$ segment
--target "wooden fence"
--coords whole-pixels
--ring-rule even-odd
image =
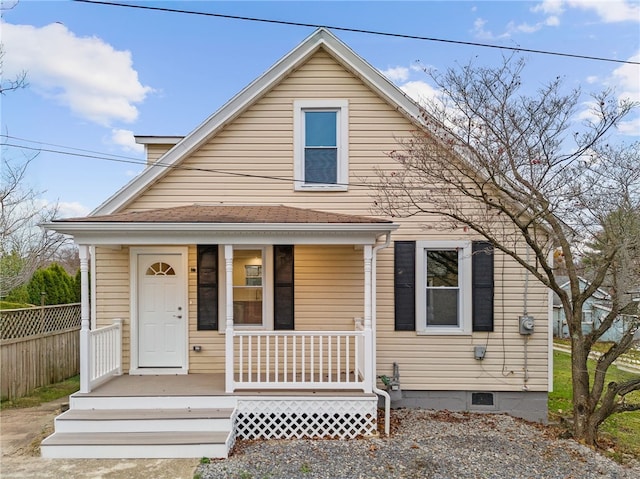
[[[79,351],[80,303],[54,306],[0,311],[0,394],[3,399],[14,399],[25,395],[35,388],[56,383],[79,373]]]

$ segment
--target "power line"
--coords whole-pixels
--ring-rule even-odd
[[[232,15],[161,7],[94,0],[72,0],[76,2],[121,7],[137,9],[194,15],[274,24],[318,28],[325,28],[340,31],[408,39],[452,44],[496,49],[547,55],[597,61],[601,61],[625,64],[640,65],[640,62],[602,57],[526,48],[504,46],[492,44],[446,39],[439,38],[362,29],[298,22]]]
[[[51,146],[68,150],[83,152],[88,153],[94,153],[98,155],[104,155],[98,158],[104,158],[104,156],[112,157],[117,158],[123,158],[129,160],[136,160],[138,159],[128,156],[109,153],[86,149],[51,143],[42,142],[40,141],[27,139],[6,134],[0,134],[0,137],[15,140],[41,145]],[[6,144],[2,143],[1,145],[16,147],[15,145]],[[29,149],[38,150],[35,148],[31,148]],[[17,147],[22,148],[22,146],[17,146]],[[28,149],[30,147],[24,147]]]
[[[15,137],[3,134],[0,137],[61,148],[72,151],[67,151],[50,148],[35,147],[5,142],[0,145],[4,146],[38,152],[43,152],[85,158],[129,164],[148,167],[148,162],[136,158],[93,151],[42,142]],[[248,173],[218,169],[195,167],[191,167],[180,165],[174,165],[162,163],[156,161],[153,166],[174,170],[191,171],[224,175],[229,176],[255,179],[272,180],[290,183],[300,182],[301,183],[312,183],[312,181],[306,180],[298,180],[294,178],[273,176]],[[331,184],[337,186],[358,187],[371,188],[374,184],[358,183],[353,182],[345,183],[341,183],[337,182]]]

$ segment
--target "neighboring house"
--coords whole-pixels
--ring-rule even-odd
[[[548,390],[551,386],[551,343],[549,294],[540,283],[528,280],[525,270],[465,229],[446,231],[425,226],[440,221],[437,217],[392,219],[372,217],[371,190],[363,183],[376,181],[374,168],[397,168],[385,153],[397,148],[397,139],[410,136],[421,123],[421,109],[394,85],[325,29],[319,29],[185,137],[136,137],[147,149],[148,167],[86,218],[58,220],[46,227],[73,236],[80,249],[83,291],[81,391],[70,398],[70,410],[57,419],[55,434],[41,444],[45,457],[225,457],[235,438],[326,436],[348,438],[376,433],[378,400],[389,405],[380,376],[390,377],[395,406],[507,413],[546,422]],[[520,334],[519,318],[525,311],[536,320],[532,334]],[[89,267],[93,302],[89,304]]]
[[[611,311],[611,295],[599,287],[590,298],[586,300],[583,306],[582,317],[582,330],[584,334],[588,334],[599,327],[603,320]],[[600,337],[599,341],[612,342],[618,342],[633,323],[637,322],[637,317],[629,315],[619,315],[614,321],[609,329]],[[565,313],[557,294],[553,294],[553,333],[555,337],[568,338],[569,334]],[[570,291],[570,284],[567,277],[559,277],[558,282],[563,290]],[[579,277],[580,291],[584,291],[590,283],[585,278]],[[640,330],[636,334],[636,339],[640,339]]]

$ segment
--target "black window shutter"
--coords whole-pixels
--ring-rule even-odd
[[[394,294],[395,316],[395,331],[415,331],[415,261],[416,245],[415,241],[394,241]]]
[[[198,245],[197,250],[197,303],[198,305],[197,330],[218,330],[218,245]]]
[[[475,241],[472,245],[472,301],[473,331],[494,331],[494,247],[490,242],[484,241]]]
[[[294,245],[274,245],[273,249],[274,253],[274,330],[294,330]]]

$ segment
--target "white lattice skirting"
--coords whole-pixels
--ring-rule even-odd
[[[361,436],[371,436],[377,433],[377,398],[346,398],[326,400],[310,399],[238,400],[235,429],[238,438],[251,439],[333,438],[349,439]]]

